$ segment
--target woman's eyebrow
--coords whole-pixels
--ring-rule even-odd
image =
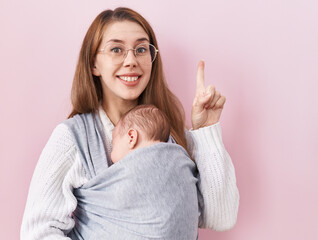
[[[106,43],[111,42],[123,43],[124,41],[117,39],[111,39],[107,41],[108,42]]]
[[[106,43],[110,42],[123,43],[124,43],[124,41],[119,39],[111,39],[106,42]],[[149,41],[148,42],[150,41],[146,38],[140,38],[135,41],[137,42]]]
[[[149,41],[148,42],[150,41],[146,38],[140,38],[135,41],[137,42]]]

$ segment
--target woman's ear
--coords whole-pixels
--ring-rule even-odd
[[[97,67],[96,66],[96,60],[94,60],[94,64],[91,66],[91,70],[93,74],[93,75],[99,77],[97,76],[101,76],[101,75]]]
[[[131,150],[135,148],[137,146],[139,134],[137,130],[132,128],[131,127],[128,131],[127,135],[128,137],[129,147]]]

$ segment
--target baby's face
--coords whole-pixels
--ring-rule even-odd
[[[119,124],[117,124],[112,133],[112,146],[111,159],[113,162],[114,163],[118,161],[129,153],[129,141],[126,137],[126,135],[125,133],[121,134],[119,132]]]

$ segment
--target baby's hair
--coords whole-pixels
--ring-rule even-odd
[[[118,124],[120,124],[119,129],[119,134],[122,134],[130,128],[135,128],[139,130],[145,134],[146,139],[156,141],[165,142],[169,139],[170,133],[170,125],[168,119],[164,113],[153,105],[145,104],[143,105],[139,105],[132,109],[122,116]]]

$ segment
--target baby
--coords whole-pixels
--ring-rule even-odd
[[[71,234],[67,235],[72,239],[112,239],[121,240],[132,239],[136,240],[155,239],[196,239],[197,235],[199,212],[198,206],[196,169],[195,165],[186,152],[181,146],[170,141],[170,125],[166,115],[153,105],[139,105],[131,110],[122,117],[114,129],[112,135],[113,149],[111,155],[113,165],[101,171],[88,184],[73,192],[78,198],[78,206],[74,214],[78,223],[87,222],[83,224],[77,224]]]
[[[170,132],[170,125],[167,118],[163,112],[153,105],[139,105],[126,113],[120,120],[114,129],[112,133],[112,149],[111,158],[114,164],[128,154],[137,149],[149,146],[161,142],[167,142],[169,138]]]

